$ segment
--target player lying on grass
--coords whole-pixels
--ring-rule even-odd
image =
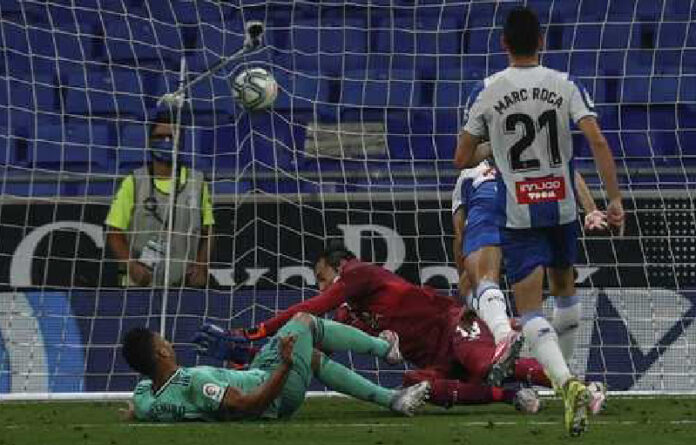
[[[427,383],[397,391],[380,387],[329,358],[314,347],[320,343],[325,351],[350,351],[374,355],[395,364],[401,360],[398,344],[370,336],[354,328],[303,313],[296,313],[258,353],[247,371],[241,371],[204,366],[182,367],[178,365],[172,345],[160,336],[144,328],[137,328],[128,332],[123,341],[123,354],[130,367],[148,377],[136,385],[133,398],[134,408],[132,415],[139,420],[170,422],[188,420],[231,420],[249,418],[283,418],[291,416],[302,404],[313,376],[331,389],[409,416],[427,400],[429,388]]]
[[[484,161],[472,168],[462,170],[453,191],[452,204],[454,235],[453,251],[459,272],[474,292],[464,290],[468,306],[473,309],[493,333],[496,349],[493,359],[494,365],[488,375],[488,383],[497,386],[506,376],[507,368],[502,365],[512,356],[516,356],[523,345],[521,333],[511,328],[505,298],[499,286],[501,254],[500,243],[500,230],[496,224],[497,206],[497,172],[489,161]],[[552,282],[552,295],[560,295],[554,298],[555,307],[552,324],[557,333],[559,344],[566,360],[570,361],[574,352],[581,315],[580,302],[564,296],[564,290],[556,288]],[[580,174],[575,171],[575,184],[579,200],[585,212],[585,230],[603,229],[607,227],[606,215],[597,209],[588,187]],[[592,394],[590,409],[594,415],[601,410],[607,395],[603,383],[593,382],[588,386]],[[479,147],[476,152],[480,154],[490,151],[485,147]],[[460,289],[468,285],[460,283]]]
[[[511,284],[525,339],[533,355],[541,362],[564,401],[564,420],[567,431],[574,436],[582,434],[587,428],[587,409],[592,397],[587,387],[572,374],[561,351],[556,331],[542,313],[543,285],[546,274],[556,296],[565,298],[571,307],[579,301],[575,293],[573,265],[577,255],[578,224],[575,199],[573,147],[570,126],[571,119],[587,139],[608,194],[607,218],[610,225],[622,227],[624,216],[612,153],[599,127],[594,106],[586,90],[568,75],[539,65],[539,52],[543,46],[543,36],[537,14],[527,7],[513,9],[507,16],[503,30],[502,45],[508,55],[509,67],[488,77],[474,88],[468,100],[454,160],[456,168],[471,168],[478,164],[476,152],[481,141],[489,139],[498,172],[498,224],[501,229],[501,245],[508,279]]]
[[[204,325],[199,332],[198,340],[205,350],[223,359],[235,339],[258,340],[276,332],[296,312],[307,312],[319,315],[337,309],[337,319],[373,335],[386,331],[394,332],[404,358],[419,369],[405,373],[404,384],[409,385],[423,381],[431,381],[431,403],[446,407],[456,404],[487,403],[499,401],[514,402],[518,408],[526,412],[536,412],[539,408],[539,402],[534,391],[528,388],[506,390],[491,387],[485,384],[495,347],[491,333],[480,320],[464,316],[465,311],[454,299],[437,293],[433,290],[415,285],[379,266],[360,261],[342,245],[334,244],[321,254],[315,265],[315,273],[321,293],[317,296],[291,307],[254,328],[227,332],[210,325]],[[539,363],[532,359],[519,359],[508,362],[513,380],[547,386],[551,385]]]

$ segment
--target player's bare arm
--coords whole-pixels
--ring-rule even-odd
[[[590,191],[583,177],[579,172],[575,171],[574,180],[577,192],[577,198],[583,208],[585,214],[584,221],[585,230],[603,230],[607,228],[606,216],[605,212],[598,210]]]
[[[255,391],[249,394],[244,394],[232,387],[228,387],[226,391],[220,408],[228,415],[246,415],[255,416],[264,412],[269,406],[280,394],[289,372],[292,365],[292,354],[296,338],[293,336],[279,338],[279,349],[282,362],[275,370],[267,382],[266,382]]]
[[[466,131],[462,131],[459,136],[454,159],[454,166],[460,169],[467,168],[471,168],[475,166],[492,155],[490,143],[483,143],[481,138],[473,135]]]
[[[596,118],[592,116],[587,116],[579,121],[577,125],[583,133],[589,144],[591,149],[599,172],[602,178],[609,200],[609,204],[607,208],[607,215],[609,224],[615,227],[619,228],[623,227],[624,221],[624,212],[621,200],[621,193],[618,184],[614,159],[610,149],[608,143],[602,133]]]

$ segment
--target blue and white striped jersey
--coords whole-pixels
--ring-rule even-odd
[[[452,198],[452,213],[455,214],[459,208],[464,207],[467,214],[467,221],[472,207],[481,206],[488,208],[495,207],[496,192],[496,172],[486,160],[475,167],[461,171],[454,188]]]
[[[489,138],[499,174],[498,205],[502,219],[498,224],[511,228],[546,227],[570,223],[577,218],[577,212],[574,187],[573,152],[569,120],[576,122],[587,116],[596,116],[593,103],[585,89],[564,73],[541,66],[529,67],[510,67],[485,79],[472,92],[467,103],[464,119],[464,131],[476,136]]]

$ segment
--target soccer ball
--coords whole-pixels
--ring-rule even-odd
[[[235,77],[232,83],[232,89],[235,100],[248,110],[261,110],[269,107],[275,100],[277,96],[277,83],[272,74],[262,68],[252,68],[243,71]]]

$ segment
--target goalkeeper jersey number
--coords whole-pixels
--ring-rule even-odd
[[[467,103],[464,119],[464,131],[482,138],[490,138],[497,169],[500,173],[497,201],[499,209],[500,225],[512,228],[546,227],[570,223],[576,219],[577,211],[575,202],[572,141],[570,130],[570,120],[577,122],[587,116],[596,116],[593,104],[586,91],[566,74],[541,66],[524,68],[511,67],[487,78],[474,89]]]
[[[189,368],[180,367],[157,392],[152,392],[152,381],[148,379],[140,381],[134,391],[134,405],[136,418],[140,420],[169,422],[185,420],[220,420],[220,406],[227,387],[233,387],[246,394],[259,386],[268,378],[268,372],[261,370],[237,371],[206,366]]]

